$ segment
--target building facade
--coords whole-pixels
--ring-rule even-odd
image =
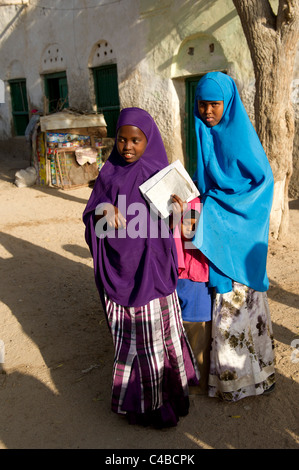
[[[6,0],[0,2],[0,23],[1,27],[0,46],[0,78],[4,81],[5,93],[5,103],[0,105],[0,140],[22,134],[32,110],[36,109],[46,114],[67,107],[84,112],[103,112],[107,123],[109,137],[113,137],[116,120],[120,109],[129,106],[137,106],[145,109],[154,117],[161,132],[170,161],[180,159],[191,174],[195,163],[195,145],[193,127],[193,103],[195,87],[200,77],[208,71],[221,70],[234,78],[249,115],[253,118],[254,77],[250,55],[238,15],[231,0],[63,0]]]

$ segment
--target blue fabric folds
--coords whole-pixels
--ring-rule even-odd
[[[183,321],[196,322],[202,322],[211,321],[212,315],[212,289],[207,286],[207,283],[203,282],[196,282],[189,279],[180,279],[179,277],[177,287],[177,292],[181,307]]]
[[[210,285],[216,288],[217,292],[223,293],[232,290],[232,280],[239,282],[259,291],[266,291],[269,286],[266,270],[266,265],[268,246],[269,219],[272,203],[274,182],[270,164],[242,103],[235,83],[230,77],[220,72],[213,72],[205,75],[200,81],[196,89],[194,110],[197,145],[197,165],[196,178],[203,204],[201,225],[202,231],[198,229],[192,242],[208,258],[210,266]],[[224,111],[220,121],[215,127],[209,127],[201,120],[198,110],[197,100],[224,100]]]

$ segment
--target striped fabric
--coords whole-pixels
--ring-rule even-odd
[[[112,401],[112,411],[123,414],[129,411],[141,414],[158,409],[162,406],[166,396],[176,394],[179,401],[184,401],[188,395],[188,380],[196,380],[192,353],[186,338],[182,323],[180,307],[176,291],[167,297],[156,299],[141,307],[124,307],[112,301],[105,295],[106,310],[115,348],[115,354],[113,370]],[[188,360],[184,362],[184,358],[189,355]],[[167,392],[167,387],[172,389]]]

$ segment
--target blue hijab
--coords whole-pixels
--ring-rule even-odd
[[[210,285],[216,288],[216,292],[221,293],[229,292],[232,288],[232,279],[258,291],[266,291],[269,286],[266,270],[268,243],[269,221],[273,195],[273,175],[266,155],[242,103],[234,81],[228,76],[220,72],[213,72],[205,75],[199,82],[196,90],[194,112],[197,143],[197,165],[196,178],[203,204],[202,219],[193,242],[209,260],[210,268]],[[198,100],[213,101],[223,101],[224,107],[222,118],[216,126],[210,128],[201,120],[198,110]]]

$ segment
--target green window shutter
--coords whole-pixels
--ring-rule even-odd
[[[94,68],[93,70],[94,82],[96,99],[97,111],[103,113],[107,126],[107,133],[108,137],[114,137],[115,133],[116,125],[120,110],[119,96],[118,91],[117,66],[115,64]]]
[[[11,95],[12,111],[15,132],[17,136],[25,135],[25,131],[29,121],[29,117],[27,97],[26,84],[26,79],[19,79],[17,80],[12,80],[9,82]]]

